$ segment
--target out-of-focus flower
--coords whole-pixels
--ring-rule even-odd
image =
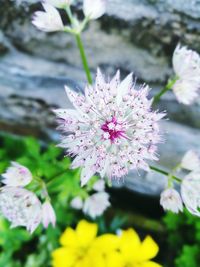
[[[64,8],[72,3],[72,0],[44,0],[44,2],[58,8]]]
[[[194,102],[198,96],[199,95],[200,87],[200,57],[195,51],[187,49],[187,47],[180,47],[180,45],[178,45],[175,50],[174,52],[173,59],[173,67],[177,77],[177,81],[175,83],[173,87],[173,90],[179,102],[188,105]]]
[[[89,18],[90,19],[97,19],[103,15],[106,11],[107,0],[83,0],[83,9],[85,16]]]
[[[23,226],[27,228],[27,230],[31,232],[32,234],[37,227],[40,223],[42,218],[42,208],[41,203],[35,194],[23,188],[15,187],[8,187],[6,186],[1,189],[0,190],[0,211],[11,223],[11,227]]]
[[[44,201],[46,202],[42,204],[42,222],[44,227],[47,228],[49,224],[52,224],[53,228],[54,226],[55,228],[56,218],[55,212],[50,202],[48,201]]]
[[[159,248],[153,239],[149,236],[146,237],[142,243],[139,237],[135,231],[131,229],[122,232],[120,236],[112,234],[106,234],[96,237],[97,231],[97,225],[89,223],[85,221],[81,221],[77,226],[76,231],[70,228],[67,228],[60,240],[62,247],[54,251],[52,255],[53,257],[53,267],[63,267],[80,266],[89,267],[93,266],[98,267],[128,267],[126,266],[135,267],[162,267],[151,260],[157,255]]]
[[[93,219],[103,214],[106,209],[110,206],[109,197],[109,195],[105,192],[99,192],[92,195],[86,199],[83,208],[83,212],[93,218]]]
[[[176,190],[172,188],[169,188],[165,190],[161,193],[160,203],[164,210],[169,210],[175,213],[178,213],[179,211],[183,211],[183,205],[182,200],[180,195]]]
[[[122,231],[122,235],[120,237],[120,242],[119,249],[121,253],[122,257],[122,260],[121,265],[117,265],[117,266],[122,267],[131,266],[129,267],[134,267],[136,266],[141,267],[145,266],[146,267],[161,267],[161,265],[151,260],[158,254],[159,248],[158,246],[153,239],[149,236],[148,236],[141,242],[139,237],[136,232],[132,229],[128,229],[127,231]],[[112,262],[116,262],[114,257],[113,256],[112,261]],[[111,264],[108,266],[116,266]]]
[[[59,248],[54,251],[52,255],[53,257],[53,266],[55,267],[59,267],[66,266],[64,267],[79,266],[91,266],[90,264],[90,260],[91,256],[89,252],[96,237],[98,228],[96,224],[90,223],[86,221],[82,220],[83,221],[80,221],[75,231],[71,228],[67,228],[65,232],[63,234],[60,239],[60,242],[63,247]],[[95,257],[95,255],[92,256]]]
[[[196,170],[200,169],[200,160],[199,156],[195,151],[191,150],[189,150],[184,156],[181,162],[181,167],[187,170],[193,171]]]
[[[15,162],[12,162],[11,166],[7,169],[5,173],[3,174],[2,175],[3,178],[2,183],[6,184],[8,186],[24,186],[28,185],[31,181],[32,179],[32,175],[28,168],[25,167]]]
[[[127,174],[129,170],[141,169],[150,170],[146,160],[157,160],[156,151],[156,144],[161,141],[158,122],[165,114],[151,111],[151,100],[147,99],[149,88],[148,86],[141,86],[140,90],[136,90],[133,80],[132,74],[128,75],[121,83],[119,70],[111,81],[106,82],[98,69],[95,86],[87,86],[85,90],[85,96],[72,91],[66,87],[66,91],[69,98],[76,110],[68,109],[59,109],[54,111],[59,119],[60,127],[64,134],[64,138],[60,146],[66,148],[68,154],[76,156],[72,164],[72,168],[82,167],[81,178],[81,182],[82,186],[86,184],[95,173],[99,173],[102,178],[106,176],[110,178],[119,178]]]
[[[83,199],[82,201],[81,197],[77,196],[78,197],[73,198],[70,203],[70,206],[74,209],[75,209],[79,210],[83,208]]]
[[[64,30],[64,25],[62,21],[61,17],[57,9],[53,6],[49,4],[45,3],[41,4],[43,5],[45,11],[39,11],[35,12],[32,21],[33,25],[34,25],[39,29],[42,31],[49,32],[60,31]]]
[[[94,190],[100,192],[105,190],[105,182],[102,178],[101,180],[98,180],[98,181],[94,183],[93,188]]]
[[[182,183],[181,186],[181,195],[184,203],[189,212],[197,216],[200,216],[200,171],[193,171],[184,178]]]

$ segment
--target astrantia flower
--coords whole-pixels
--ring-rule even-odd
[[[61,31],[64,30],[64,26],[60,15],[57,9],[51,5],[46,3],[44,3],[42,4],[45,11],[38,11],[34,14],[32,22],[36,27],[42,31],[49,32],[57,31]]]
[[[179,102],[188,105],[194,102],[199,94],[200,90],[200,57],[195,51],[187,49],[187,47],[180,47],[180,45],[178,45],[175,50],[174,52],[173,59],[173,67],[177,77],[177,80],[173,86],[173,90]]]
[[[27,228],[28,231],[33,232],[41,222],[42,209],[41,204],[39,200],[35,194],[25,189],[16,187],[10,187],[4,186],[0,191],[0,213],[2,213],[11,223],[11,227],[23,226]]]
[[[195,215],[200,217],[200,171],[194,171],[189,174],[184,178],[182,183],[181,186],[181,195],[184,203],[189,212],[190,212]]]
[[[109,195],[105,192],[100,192],[96,193],[87,198],[84,204],[83,208],[83,212],[88,215],[92,218],[94,219],[95,218],[102,215],[106,209],[110,206],[109,197]]]
[[[30,171],[25,167],[13,161],[11,167],[8,168],[4,174],[2,174],[3,179],[2,182],[8,186],[24,186],[28,185],[31,181],[32,179],[32,175]]]
[[[64,131],[64,136],[60,146],[66,148],[68,154],[76,157],[72,164],[72,168],[82,167],[81,178],[81,184],[84,186],[95,173],[99,173],[102,178],[106,176],[110,178],[114,177],[118,178],[127,174],[129,170],[141,169],[150,170],[146,160],[157,160],[156,151],[156,144],[160,142],[160,138],[158,121],[165,115],[163,114],[151,111],[151,100],[147,99],[149,87],[145,85],[138,90],[135,89],[132,74],[128,75],[121,83],[119,70],[111,81],[106,82],[98,69],[95,86],[86,86],[85,92],[85,96],[72,91],[66,87],[66,91],[69,99],[77,110],[69,109],[59,109],[54,111],[59,119],[60,127]]]
[[[66,6],[71,4],[72,0],[44,0],[44,2],[58,8],[62,8],[66,7]]]
[[[50,202],[49,201],[45,201],[44,205],[43,203],[42,206],[42,219],[43,225],[46,229],[47,228],[49,224],[53,224],[51,225],[55,227],[56,219],[56,217],[55,212]]]
[[[181,167],[187,170],[192,171],[200,169],[200,160],[199,156],[195,151],[191,150],[189,150],[184,156],[181,162]]]
[[[90,19],[97,19],[103,15],[106,11],[106,5],[107,0],[83,0],[83,9],[85,16],[89,18]]]
[[[180,195],[176,190],[172,188],[169,188],[165,190],[161,193],[160,203],[164,210],[169,210],[175,213],[178,213],[179,211],[183,211],[183,205],[182,200]]]

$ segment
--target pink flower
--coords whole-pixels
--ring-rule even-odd
[[[90,19],[94,19],[94,20],[99,18],[100,17],[106,12],[106,8],[107,0],[83,0],[83,9],[85,16],[89,18]]]
[[[44,227],[47,228],[49,224],[52,224],[53,227],[55,227],[56,221],[56,217],[55,212],[50,202],[49,201],[45,201],[45,202],[42,206],[42,222]]]
[[[113,79],[109,81],[105,81],[100,71],[98,69],[95,85],[85,87],[85,96],[75,92],[66,87],[66,91],[69,98],[76,110],[70,109],[59,109],[54,111],[59,119],[60,129],[63,130],[63,139],[60,146],[66,148],[67,152],[75,158],[72,164],[72,168],[82,167],[81,178],[81,184],[84,186],[95,173],[99,173],[102,178],[106,176],[110,178],[114,177],[119,178],[127,174],[131,170],[142,169],[149,170],[147,160],[157,160],[156,151],[156,144],[161,141],[158,122],[164,115],[164,114],[151,111],[151,100],[146,99],[150,88],[145,85],[141,86],[139,90],[135,90],[132,74],[128,75],[121,83],[119,70]]]
[[[11,166],[7,169],[5,173],[3,174],[2,175],[3,178],[2,183],[6,184],[8,186],[24,186],[28,185],[31,181],[32,179],[32,175],[30,171],[25,167],[15,162],[12,162]]]
[[[35,194],[23,188],[16,187],[12,187],[4,186],[0,191],[0,211],[11,223],[11,227],[23,226],[27,228],[27,230],[31,233],[33,233],[40,223],[42,218],[41,216],[42,214],[42,209],[40,200],[39,200]]]
[[[178,45],[175,50],[173,56],[173,67],[177,77],[177,81],[175,83],[173,87],[173,90],[179,102],[188,105],[194,102],[198,96],[199,95],[200,87],[200,57],[195,51],[187,49],[187,47],[180,47],[180,45]]]

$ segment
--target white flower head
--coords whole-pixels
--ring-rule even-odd
[[[95,218],[102,215],[106,209],[110,206],[109,197],[109,195],[105,192],[99,192],[92,195],[86,199],[83,208],[83,212],[88,215],[92,218],[94,219]]]
[[[78,197],[73,198],[71,202],[70,201],[70,206],[74,209],[75,209],[79,210],[83,208],[83,199],[82,201],[81,197],[77,196]]]
[[[45,11],[39,11],[35,12],[35,13],[32,20],[33,25],[34,25],[39,29],[42,31],[49,32],[60,31],[64,30],[64,25],[62,21],[61,17],[57,9],[53,6],[46,3],[41,4],[43,5]]]
[[[25,167],[15,162],[12,162],[10,167],[6,170],[6,172],[2,174],[3,179],[2,182],[3,183],[8,186],[24,186],[28,185],[31,181],[32,179],[32,175],[28,168]]]
[[[181,167],[187,170],[193,171],[196,170],[200,169],[200,160],[199,156],[195,151],[191,150],[189,150],[184,156],[181,162]]]
[[[182,183],[181,186],[181,195],[184,203],[189,212],[193,213],[192,214],[200,217],[200,171],[194,171],[189,174],[184,178]]]
[[[100,192],[105,190],[105,182],[102,178],[101,180],[96,181],[93,186],[93,189],[96,191]]]
[[[194,102],[198,96],[199,95],[200,87],[200,57],[195,51],[187,49],[187,47],[180,47],[180,45],[178,45],[175,50],[173,56],[173,67],[177,77],[177,80],[173,86],[173,90],[179,102],[188,105]]]
[[[11,227],[23,226],[27,228],[27,230],[33,233],[34,231],[40,223],[42,218],[42,208],[41,203],[35,194],[23,188],[15,187],[8,187],[6,186],[1,189],[0,194],[0,213],[2,213],[11,223]]]
[[[169,188],[165,190],[161,193],[160,203],[164,210],[169,210],[175,213],[178,213],[179,211],[183,211],[183,205],[182,200],[180,195],[176,190],[172,188]]]
[[[83,9],[85,16],[89,18],[90,19],[97,19],[103,15],[106,11],[107,0],[83,0]]]
[[[72,2],[72,0],[43,0],[43,2],[51,5],[58,8],[65,8],[65,7],[70,5]]]
[[[44,201],[46,202],[42,204],[42,222],[44,227],[47,228],[49,224],[52,224],[53,227],[55,227],[56,221],[56,217],[55,212],[50,202],[48,201]]]
[[[99,173],[101,177],[118,178],[124,176],[131,170],[139,169],[150,170],[146,160],[157,160],[156,152],[157,146],[155,145],[161,141],[158,122],[166,114],[151,111],[151,105],[152,101],[147,99],[149,88],[147,85],[141,86],[140,90],[136,90],[133,80],[132,74],[128,75],[121,83],[119,70],[111,81],[105,81],[103,76],[98,69],[95,86],[86,86],[85,95],[75,92],[66,87],[66,91],[69,99],[77,110],[69,109],[62,109],[54,110],[59,120],[60,128],[63,132],[63,140],[60,145],[66,149],[69,155],[76,156],[72,164],[72,168],[82,167],[81,178],[81,183],[83,187],[95,173]]]

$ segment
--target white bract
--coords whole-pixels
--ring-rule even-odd
[[[46,3],[41,4],[43,5],[45,11],[39,11],[35,12],[32,21],[33,25],[35,25],[39,30],[47,32],[60,31],[64,30],[64,25],[62,21],[61,17],[57,9],[51,5],[50,5]]]
[[[103,15],[106,11],[106,8],[107,0],[83,0],[83,9],[85,16],[89,18],[90,19],[97,19]]]
[[[179,211],[183,211],[183,205],[181,197],[179,193],[175,189],[171,188],[168,188],[161,193],[160,203],[164,210],[169,210],[175,213],[178,213]]]
[[[37,227],[40,223],[42,218],[42,208],[41,203],[35,194],[23,188],[14,187],[10,187],[4,186],[0,191],[0,213],[2,213],[4,217],[6,217],[11,223],[11,227],[23,226],[27,228],[27,230],[31,232],[32,234]]]
[[[184,156],[181,162],[181,167],[187,170],[192,171],[200,169],[200,160],[199,156],[195,151],[191,150],[189,150]]]
[[[105,192],[99,192],[92,195],[86,199],[83,208],[83,212],[93,218],[93,219],[97,217],[102,215],[106,209],[110,206],[109,197],[109,195]]]
[[[15,162],[12,162],[11,166],[6,170],[6,172],[1,175],[3,178],[2,183],[3,183],[8,186],[24,186],[28,185],[31,181],[32,179],[32,175],[28,168],[25,167]]]
[[[74,209],[80,210],[81,208],[82,210],[83,204],[83,199],[82,201],[81,197],[77,196],[78,197],[73,198],[71,202],[70,201],[70,206]]]
[[[66,149],[68,154],[75,158],[72,164],[72,168],[82,167],[81,178],[81,184],[85,185],[95,173],[99,173],[101,177],[118,178],[126,175],[131,170],[143,169],[149,171],[149,166],[146,160],[157,160],[156,149],[157,151],[157,143],[161,142],[158,122],[165,114],[152,111],[151,106],[152,101],[147,98],[149,87],[146,85],[142,85],[139,90],[135,90],[132,74],[128,75],[121,83],[119,70],[112,80],[106,81],[98,69],[95,85],[85,87],[85,95],[75,92],[66,87],[66,92],[69,98],[76,110],[70,109],[61,109],[55,110],[60,126],[59,128],[63,131],[63,139],[60,146]]]
[[[44,0],[44,2],[58,8],[64,8],[72,3],[72,0]]]
[[[181,195],[184,203],[189,212],[191,212],[193,215],[200,216],[200,171],[194,171],[189,174],[184,178],[182,183],[181,186]]]
[[[44,227],[47,228],[49,224],[52,224],[53,227],[55,227],[56,221],[56,217],[55,212],[50,202],[48,201],[44,201],[46,202],[42,204],[42,222]]]
[[[173,67],[177,77],[177,80],[173,86],[173,90],[179,102],[188,105],[194,102],[198,96],[199,95],[200,87],[200,57],[195,51],[187,49],[187,47],[180,47],[180,45],[178,45],[175,50],[173,56]]]

